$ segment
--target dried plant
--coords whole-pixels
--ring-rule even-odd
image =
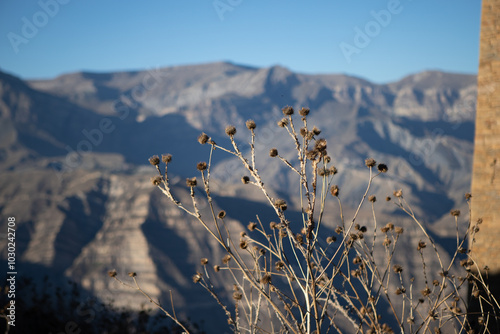
[[[169,183],[168,166],[172,160],[170,155],[163,156],[164,170],[160,168],[160,159],[157,155],[149,159],[159,174],[151,180],[174,205],[195,219],[220,246],[226,254],[219,265],[209,266],[207,259],[201,259],[201,270],[193,276],[193,282],[204,287],[222,308],[234,333],[390,333],[398,331],[405,333],[460,333],[472,330],[469,322],[467,284],[473,288],[470,298],[476,298],[493,310],[477,315],[484,321],[477,332],[488,332],[486,321],[498,321],[499,306],[484,282],[481,269],[470,255],[469,241],[478,230],[478,223],[470,224],[466,229],[459,226],[460,211],[450,212],[456,228],[456,248],[448,262],[443,259],[437,245],[416,216],[400,190],[394,191],[394,199],[388,196],[386,200],[408,215],[421,231],[422,239],[414,247],[420,255],[422,274],[416,277],[405,275],[405,265],[395,262],[395,253],[407,249],[401,238],[405,229],[390,222],[380,227],[375,214],[376,195],[369,195],[373,180],[388,171],[388,165],[366,158],[367,176],[366,189],[351,218],[345,217],[339,188],[334,182],[337,170],[327,152],[327,140],[318,137],[321,131],[315,127],[311,129],[307,121],[308,107],[299,111],[301,127],[298,133],[293,108],[288,106],[283,109],[284,117],[277,124],[288,133],[297,153],[295,162],[280,155],[277,147],[269,150],[270,159],[278,159],[296,174],[300,189],[300,207],[302,218],[301,222],[290,221],[287,215],[289,204],[284,199],[272,197],[270,189],[265,186],[257,167],[255,146],[257,126],[253,119],[246,122],[250,137],[250,149],[246,157],[235,139],[236,127],[228,126],[225,131],[232,145],[228,148],[218,145],[204,132],[197,140],[209,148],[208,162],[198,162],[199,180],[195,177],[185,180],[190,192],[191,203],[183,203],[176,198]],[[240,241],[236,240],[225,219],[227,212],[215,210],[211,187],[212,155],[215,149],[223,151],[237,158],[247,172],[240,180],[248,186],[258,188],[275,213],[275,221],[265,222],[258,216],[240,234]],[[221,299],[211,282],[212,275],[219,275],[226,270],[234,285],[233,302]],[[339,210],[338,225],[333,232],[324,226],[326,205],[337,205]],[[373,216],[371,226],[360,226],[356,221],[365,201],[370,206]],[[202,215],[198,205],[202,200],[208,203],[210,215]],[[438,263],[440,272],[431,272],[428,265],[431,260]],[[173,313],[162,308],[165,314],[180,324]],[[134,275],[135,287],[152,300],[139,286]],[[194,192],[201,187],[205,193],[201,197]],[[470,195],[465,195],[470,208]],[[118,280],[114,271],[111,276]]]

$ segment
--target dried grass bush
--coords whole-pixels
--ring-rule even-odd
[[[450,220],[456,230],[456,248],[452,253],[451,259],[445,262],[436,244],[414,213],[400,190],[394,191],[393,196],[385,198],[409,217],[422,232],[422,240],[416,245],[408,245],[400,242],[404,229],[391,223],[378,225],[374,207],[377,197],[368,195],[374,179],[389,171],[387,166],[372,159],[366,159],[367,175],[366,189],[352,217],[344,217],[339,187],[334,183],[337,170],[327,152],[327,141],[319,137],[321,130],[308,124],[309,109],[302,107],[297,118],[292,107],[285,107],[278,126],[287,132],[296,149],[296,161],[289,161],[280,155],[277,148],[270,148],[269,157],[279,160],[294,172],[300,185],[301,221],[290,221],[287,216],[288,205],[285,200],[272,197],[257,168],[255,149],[257,127],[253,119],[246,122],[250,140],[250,151],[246,157],[234,139],[237,129],[229,125],[225,130],[232,147],[220,147],[205,132],[198,137],[199,143],[209,146],[208,162],[198,162],[199,176],[185,180],[190,191],[191,203],[182,203],[173,195],[169,181],[168,167],[173,157],[169,155],[151,157],[149,161],[157,169],[158,175],[151,180],[175,206],[196,219],[219,244],[226,254],[217,265],[211,266],[205,258],[201,260],[200,269],[193,277],[193,282],[204,287],[225,312],[231,330],[235,333],[435,333],[489,332],[487,323],[499,321],[499,305],[490,292],[481,273],[470,253],[470,247],[482,221],[471,223],[465,228],[460,223],[458,210],[452,210]],[[211,190],[212,155],[215,150],[221,150],[239,159],[247,174],[240,179],[246,186],[258,188],[274,212],[275,222],[262,221],[258,215],[236,239],[225,221],[226,212],[215,210]],[[394,262],[394,253],[407,251],[408,247],[415,247],[420,256],[423,273],[416,277],[405,276],[404,264]],[[222,271],[228,272],[234,286],[233,301],[228,303],[221,298],[211,282],[212,275],[218,275]],[[473,330],[467,312],[468,298],[476,298],[481,305],[489,305],[489,311],[484,310],[474,317],[480,321]],[[337,205],[339,214],[337,227],[333,233],[324,228],[324,212],[327,205]],[[356,221],[364,202],[369,202],[374,217],[370,226],[360,226]],[[139,286],[134,273],[130,275],[136,288],[181,326],[173,308],[170,312],[153,300]],[[210,215],[202,215],[199,209],[199,201],[207,201]],[[439,272],[431,272],[427,264],[432,260],[439,264]],[[109,275],[123,284],[127,284],[117,277],[115,271]],[[203,196],[198,195],[195,189],[203,188]],[[470,207],[470,193],[465,198]],[[467,293],[467,286],[471,286],[471,294]]]

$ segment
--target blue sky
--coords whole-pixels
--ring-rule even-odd
[[[111,0],[102,1],[92,0],[0,0],[0,69],[26,79],[35,78],[50,78],[65,73],[84,70],[98,72],[122,70],[148,69],[166,66],[224,61],[259,67],[281,65],[300,73],[344,73],[361,77],[376,82],[389,82],[397,80],[406,75],[429,69],[466,73],[477,73],[481,3],[477,0],[314,0],[310,1],[276,0],[151,0],[147,1]]]

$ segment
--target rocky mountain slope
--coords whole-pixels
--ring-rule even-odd
[[[188,198],[183,178],[196,175],[195,163],[208,159],[208,149],[195,142],[199,133],[205,131],[219,144],[229,144],[223,129],[230,123],[237,127],[236,139],[247,153],[249,137],[243,122],[251,118],[257,122],[257,165],[272,193],[284,198],[298,211],[297,180],[284,165],[268,157],[269,148],[277,147],[281,155],[293,161],[295,154],[287,132],[275,124],[282,118],[281,108],[286,105],[311,108],[309,124],[317,126],[328,141],[328,151],[339,171],[336,181],[342,190],[346,211],[356,207],[365,188],[368,176],[364,161],[368,156],[388,164],[390,172],[375,181],[371,192],[381,199],[402,187],[415,211],[445,245],[451,233],[441,227],[451,208],[464,208],[463,193],[469,190],[476,90],[476,76],[429,71],[409,76],[395,83],[380,85],[346,75],[309,75],[294,73],[282,67],[254,68],[227,63],[208,64],[116,73],[74,73],[47,80],[25,82],[8,74],[0,73],[0,218],[15,216],[18,222],[17,255],[22,271],[30,275],[45,273],[71,278],[96,295],[114,299],[118,304],[139,307],[144,300],[134,291],[118,286],[107,277],[107,271],[114,268],[120,272],[137,271],[143,288],[166,302],[172,289],[179,313],[200,315],[212,302],[209,296],[191,282],[190,277],[199,267],[199,258],[207,256],[212,263],[220,262],[221,250],[196,223],[173,207],[148,180],[156,171],[146,163],[149,156],[166,152],[174,155],[170,170],[175,193],[181,198]],[[237,234],[259,212],[264,219],[271,219],[272,213],[257,192],[251,191],[239,181],[243,172],[229,155],[216,151],[214,157],[215,199],[218,207],[225,209]],[[392,207],[382,204],[376,208],[380,220],[405,221]],[[226,287],[222,276],[213,281],[223,296],[230,295],[232,286]],[[337,213],[332,208],[326,227],[333,230]],[[5,239],[1,239],[2,259],[6,259]],[[369,211],[360,218],[369,220]]]

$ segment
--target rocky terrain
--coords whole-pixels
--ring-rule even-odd
[[[400,187],[416,213],[445,248],[455,233],[446,227],[450,209],[459,208],[467,212],[462,195],[469,190],[473,145],[476,87],[476,76],[430,71],[411,75],[396,82],[383,85],[344,75],[310,75],[294,73],[282,67],[254,68],[227,63],[207,64],[115,73],[71,73],[50,80],[24,81],[5,73],[0,73],[0,214],[4,231],[8,216],[16,216],[18,271],[35,277],[47,273],[55,277],[68,277],[102,299],[114,299],[115,304],[139,308],[147,301],[136,292],[118,285],[107,277],[108,270],[115,269],[123,276],[129,271],[137,272],[143,288],[167,303],[173,291],[178,314],[212,325],[203,314],[215,304],[202,289],[192,283],[191,276],[199,267],[199,259],[207,256],[212,263],[219,263],[223,252],[198,224],[174,207],[149,181],[156,171],[146,162],[152,154],[172,153],[173,159],[169,171],[176,197],[188,199],[184,179],[197,175],[195,163],[208,159],[209,150],[195,140],[203,130],[222,146],[230,144],[223,130],[230,123],[237,127],[236,139],[248,153],[249,134],[244,124],[248,118],[257,122],[257,165],[272,193],[286,199],[295,211],[300,211],[297,194],[297,180],[287,167],[267,155],[272,146],[293,163],[296,154],[287,132],[275,124],[282,118],[281,108],[286,105],[311,108],[309,123],[321,129],[321,137],[328,139],[328,151],[339,172],[335,177],[348,213],[356,207],[366,187],[368,172],[363,161],[370,156],[389,165],[389,172],[376,180],[370,193],[378,195],[377,212],[379,221],[392,220],[408,227],[408,244],[421,237],[402,215],[382,200]],[[261,219],[272,220],[272,212],[258,193],[241,184],[242,169],[227,153],[216,151],[214,155],[214,193],[217,207],[225,209],[236,234],[259,212]],[[223,275],[213,279],[223,298],[231,293],[232,286],[225,285]],[[328,209],[327,230],[335,228],[339,213],[334,206]],[[3,261],[7,256],[4,237],[0,242]],[[369,209],[359,217],[368,223],[371,213]],[[406,260],[410,267],[413,259],[410,255]],[[222,311],[212,320],[224,317]]]

